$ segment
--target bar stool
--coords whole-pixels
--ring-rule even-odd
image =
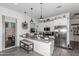
[[[24,39],[20,41],[20,48],[22,48],[27,51],[28,55],[29,53],[29,51],[33,51],[34,47],[34,43],[31,42],[31,41]]]

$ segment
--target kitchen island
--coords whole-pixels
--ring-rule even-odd
[[[53,54],[54,46],[54,39],[50,39],[49,41],[41,40],[43,39],[31,38],[23,38],[30,41],[34,43],[34,51],[35,51],[42,55],[47,56],[51,56]]]

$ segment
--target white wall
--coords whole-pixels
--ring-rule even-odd
[[[26,21],[25,20],[24,19],[24,15],[15,11],[2,7],[0,7],[0,50],[2,50],[2,15],[4,15],[10,17],[17,18],[17,47],[19,44],[19,40],[20,40],[22,39],[18,36],[27,32],[29,32],[30,26],[30,22],[29,24],[30,20],[30,17],[29,16],[25,17],[28,18],[26,20],[27,24],[28,22],[28,29],[24,30],[25,29],[22,29],[21,25],[22,27],[22,22]]]

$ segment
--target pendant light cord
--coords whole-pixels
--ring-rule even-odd
[[[42,4],[44,3],[40,3],[41,14],[40,19],[42,20],[43,19],[42,10]]]
[[[32,12],[33,8],[31,8],[31,21],[32,19]]]
[[[25,24],[26,22],[26,11],[24,12],[25,16]]]
[[[41,17],[42,15],[42,3],[40,3],[41,5]]]

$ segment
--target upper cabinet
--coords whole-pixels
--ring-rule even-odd
[[[49,21],[45,21],[44,23],[44,21],[38,24],[38,31],[44,31],[44,27],[50,27],[50,31],[54,31],[54,26],[58,26],[65,25],[68,27],[69,27],[69,19],[70,21],[69,17],[69,13],[67,13],[53,17],[49,17],[49,19]],[[46,19],[43,20],[47,20],[48,18]]]
[[[64,19],[60,19],[54,20],[54,26],[63,25],[67,25],[68,22],[66,21],[68,21],[67,18],[62,18]]]

